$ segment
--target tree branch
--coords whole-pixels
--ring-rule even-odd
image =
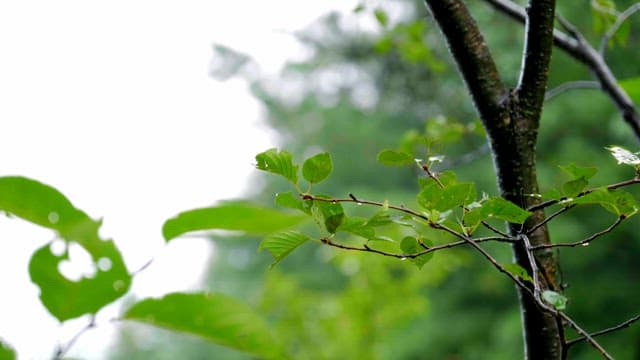
[[[553,34],[555,14],[555,0],[539,0],[529,2],[525,24],[525,50],[523,54],[522,67],[520,78],[517,89],[518,95],[518,100],[525,105],[521,108],[532,114],[526,114],[528,119],[538,122],[539,119],[549,74],[548,70],[553,46]]]
[[[562,197],[558,199],[553,199],[542,202],[529,207],[526,210],[531,212],[538,211],[566,200],[569,199],[566,197]],[[640,182],[640,177],[637,176],[632,179],[613,184],[606,186],[607,190],[614,190],[619,188],[636,184]],[[593,189],[586,190],[578,194],[576,197],[581,197],[586,195],[596,190],[597,188]]]
[[[545,95],[545,101],[551,100],[553,98],[567,91],[577,89],[600,89],[600,84],[595,81],[587,81],[581,80],[579,81],[573,81],[564,83],[558,86],[547,91]]]
[[[602,335],[606,334],[628,327],[633,323],[640,320],[640,315],[637,315],[615,326],[595,332],[589,335],[593,338]],[[571,340],[566,343],[566,347],[568,348],[587,339],[583,336],[578,338]]]
[[[459,0],[426,0],[427,5],[433,15],[446,39],[450,50],[457,64],[487,130],[491,132],[496,126],[495,122],[501,120],[494,116],[500,109],[500,104],[508,95],[505,87],[499,75],[497,68],[483,37],[475,21],[470,14],[465,4]]]
[[[559,30],[554,29],[553,34],[553,38],[554,44],[585,65],[593,72],[604,92],[607,94],[618,109],[626,123],[630,126],[636,137],[640,140],[640,113],[635,109],[635,105],[624,89],[618,85],[618,81],[605,61],[600,53],[589,44],[579,32],[575,31],[572,37]],[[526,12],[522,7],[508,0],[484,0],[497,10],[522,23],[526,23]]]
[[[592,241],[597,238],[612,231],[626,218],[623,214],[617,218],[615,222],[605,229],[599,232],[595,233],[588,237],[582,240],[574,242],[568,243],[546,244],[542,244],[530,247],[531,250],[543,249],[543,248],[566,247],[574,247],[582,245],[583,246],[588,245]]]

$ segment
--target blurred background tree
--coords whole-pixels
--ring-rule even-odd
[[[440,139],[432,148],[447,156],[439,170],[453,168],[461,179],[477,182],[478,189],[497,194],[491,160],[475,111],[441,37],[422,1],[395,0],[373,5],[367,2],[349,14],[329,14],[296,35],[312,54],[304,61],[287,64],[278,78],[264,77],[254,70],[249,59],[221,46],[215,54],[223,63],[216,71],[218,76],[243,76],[264,106],[266,122],[278,133],[280,145],[301,158],[322,150],[334,154],[334,174],[320,190],[342,197],[349,193],[362,197],[414,205],[417,172],[402,168],[385,168],[374,160],[381,149],[410,146],[417,133]],[[408,263],[369,254],[351,253],[307,244],[272,270],[268,253],[255,253],[260,239],[244,236],[222,236],[213,238],[216,246],[205,288],[247,300],[264,313],[296,359],[486,359],[514,359],[522,357],[520,314],[513,284],[466,248],[439,253],[420,271]],[[538,148],[539,175],[543,192],[564,179],[558,164],[596,165],[601,169],[593,182],[599,185],[628,178],[627,169],[617,167],[603,147],[612,144],[635,147],[634,137],[608,98],[599,91],[580,89],[557,95],[545,105]],[[591,332],[616,324],[638,313],[634,299],[640,296],[638,262],[640,243],[629,222],[591,246],[561,251],[562,273],[569,302],[567,313]],[[135,324],[125,324],[112,353],[112,359],[245,359],[249,356],[196,339]],[[521,59],[522,27],[481,2],[469,2],[507,83],[515,84]],[[615,219],[600,209],[577,209],[549,225],[553,241],[574,241],[603,229]],[[640,55],[640,47],[628,45],[638,42],[638,31],[630,25],[620,39],[612,42],[606,58],[620,79],[638,76],[634,60]],[[557,10],[597,44],[606,17],[583,2],[559,2]],[[591,79],[588,69],[560,51],[554,52],[549,88],[571,81]],[[601,338],[601,343],[619,358],[640,358],[640,327],[635,327]],[[272,205],[274,194],[289,188],[277,179],[256,177],[250,197]],[[572,348],[570,356],[582,359],[599,358],[587,345]],[[507,247],[486,247],[501,261],[510,263],[511,253]],[[632,1],[617,1],[618,8],[626,8]]]

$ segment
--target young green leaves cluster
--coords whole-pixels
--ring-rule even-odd
[[[639,207],[634,197],[629,193],[615,186],[604,186],[588,189],[590,179],[597,173],[597,168],[593,167],[580,167],[573,164],[559,167],[570,176],[570,180],[563,183],[560,190],[556,189],[552,189],[543,194],[543,198],[556,201],[566,207],[570,206],[591,204],[598,205],[619,217],[629,217],[633,215],[637,212]],[[633,153],[619,146],[611,146],[607,148],[619,164],[633,167],[636,172],[636,177],[632,182],[637,178],[640,171],[640,158],[637,153]]]
[[[273,148],[261,153],[256,156],[256,167],[257,169],[273,173],[282,176],[291,183],[298,189],[299,175],[299,166],[293,163],[292,155],[288,151],[283,151]],[[302,167],[302,173],[303,177],[310,185],[319,183],[325,180],[329,175],[333,169],[333,164],[330,154],[326,153],[320,153],[305,160]]]
[[[419,178],[420,189],[415,200],[423,210],[417,211],[401,206],[391,206],[387,203],[361,200],[350,194],[348,198],[334,198],[327,195],[310,193],[311,187],[327,178],[332,170],[332,162],[329,153],[320,153],[305,160],[302,166],[302,176],[309,184],[309,191],[302,192],[298,183],[300,166],[296,165],[288,152],[271,149],[257,155],[258,169],[282,176],[294,186],[298,194],[287,192],[277,194],[275,203],[282,207],[298,210],[313,219],[319,230],[319,237],[322,242],[339,248],[382,253],[400,258],[407,258],[420,268],[434,255],[430,250],[431,241],[423,237],[424,226],[440,229],[444,226],[458,232],[458,237],[463,238],[470,236],[480,224],[489,219],[503,220],[514,223],[522,223],[530,216],[529,212],[502,198],[483,196],[479,201],[474,183],[459,182],[453,172],[445,172],[437,175],[428,171],[427,167],[441,159],[435,156],[429,159],[426,165],[418,164],[427,171],[428,177]],[[268,235],[259,246],[271,252],[277,263],[299,246],[313,237],[294,231],[289,230]],[[382,150],[377,159],[384,164],[393,166],[415,164],[416,160],[407,152],[392,150]],[[344,203],[377,207],[377,211],[367,217],[346,215]],[[348,234],[347,239],[358,238],[365,240],[361,248],[333,242],[339,233]],[[391,245],[372,247],[381,241]]]

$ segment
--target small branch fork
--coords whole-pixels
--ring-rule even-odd
[[[636,137],[640,140],[640,113],[636,110],[634,102],[620,85],[604,58],[604,50],[608,41],[615,33],[623,22],[629,17],[640,10],[640,4],[634,4],[618,16],[616,21],[603,37],[598,50],[593,47],[576,28],[567,21],[559,17],[557,19],[566,32],[557,29],[553,29],[553,41],[555,45],[586,66],[593,72],[601,89],[606,93],[619,110],[624,120],[632,129]],[[499,11],[521,23],[525,23],[527,16],[524,8],[510,0],[484,0]]]
[[[330,198],[318,197],[308,194],[302,194],[302,200],[338,203],[349,203],[364,204],[377,207],[386,207],[412,216],[426,222],[429,227],[446,232],[459,240],[436,246],[428,246],[420,241],[424,250],[411,254],[388,252],[371,247],[366,243],[361,246],[355,246],[347,245],[336,242],[332,239],[333,235],[319,239],[322,243],[339,249],[374,253],[379,255],[401,259],[412,259],[434,252],[461,246],[468,245],[472,247],[484,257],[491,265],[511,279],[514,283],[533,299],[537,307],[551,314],[576,331],[581,336],[565,343],[564,348],[565,354],[569,347],[579,342],[585,341],[589,343],[606,359],[613,359],[594,337],[627,327],[640,319],[639,315],[611,328],[606,329],[590,334],[582,328],[566,314],[547,303],[542,297],[545,280],[540,278],[540,271],[534,253],[539,250],[560,247],[574,247],[587,245],[595,239],[611,232],[628,217],[621,215],[609,226],[605,229],[579,241],[569,243],[547,244],[532,246],[528,239],[528,235],[558,216],[576,206],[574,204],[563,207],[540,223],[535,225],[526,232],[521,233],[514,237],[506,234],[487,223],[482,224],[487,228],[498,235],[474,238],[462,232],[457,231],[445,225],[432,221],[428,216],[404,206],[397,206],[386,203],[361,199],[352,194],[345,198]],[[521,279],[507,270],[490,254],[478,244],[490,241],[514,243],[515,242],[524,242],[529,264],[532,270],[533,287],[529,286]],[[632,179],[607,186],[609,190],[640,183],[640,176]],[[541,203],[530,208],[529,211],[540,210],[562,201],[561,199]],[[422,169],[441,187],[445,186],[432,171],[425,165],[421,165]],[[595,190],[588,190],[578,195],[579,198]]]

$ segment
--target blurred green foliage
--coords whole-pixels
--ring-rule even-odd
[[[494,170],[471,101],[440,37],[421,1],[394,0],[385,7],[359,6],[354,14],[325,16],[309,30],[295,35],[313,51],[309,59],[287,65],[279,79],[250,77],[253,93],[265,106],[267,123],[280,133],[281,145],[299,159],[325,150],[333,155],[333,172],[329,180],[317,186],[322,192],[343,196],[350,193],[362,198],[414,206],[419,172],[408,167],[386,168],[375,160],[381,149],[417,150],[427,156],[441,154],[447,157],[437,170],[453,169],[461,181],[475,182],[477,190],[496,194]],[[207,288],[247,300],[264,315],[295,359],[487,359],[514,359],[523,357],[517,297],[512,283],[467,248],[437,253],[420,271],[410,263],[368,254],[345,252],[306,242],[275,268],[269,271],[270,255],[256,252],[260,238],[247,236],[217,237]],[[580,89],[557,96],[545,105],[538,148],[538,172],[543,193],[568,180],[560,165],[597,166],[600,171],[588,180],[595,185],[615,182],[632,177],[634,171],[616,164],[604,147],[616,143],[634,149],[637,143],[608,98],[599,91]],[[566,285],[567,313],[591,332],[620,323],[638,312],[640,243],[632,220],[587,247],[560,250],[562,280]],[[113,359],[180,359],[244,359],[248,356],[210,344],[126,324],[113,353]],[[523,37],[521,26],[479,2],[469,2],[507,84],[516,85]],[[553,242],[578,241],[610,225],[616,218],[599,207],[580,207],[549,223]],[[620,79],[638,77],[637,66],[628,65],[640,56],[640,47],[627,45],[638,42],[638,32],[631,26],[623,38],[610,43],[607,59]],[[559,2],[558,9],[596,45],[606,18],[583,2]],[[619,359],[640,357],[640,326],[636,326],[601,338],[601,344]],[[589,70],[557,49],[553,55],[550,88],[568,81],[590,79]],[[273,194],[291,190],[284,180],[271,177],[262,180],[251,196],[270,206],[274,201]],[[372,17],[380,28],[356,31],[344,24],[354,17]],[[490,244],[486,248],[504,264],[512,261],[509,247],[501,244]],[[571,358],[590,359],[600,358],[588,346],[578,345],[571,349]],[[442,140],[422,145],[414,141],[423,132]],[[285,91],[282,85],[294,83],[296,92]],[[616,1],[619,10],[632,2]]]

